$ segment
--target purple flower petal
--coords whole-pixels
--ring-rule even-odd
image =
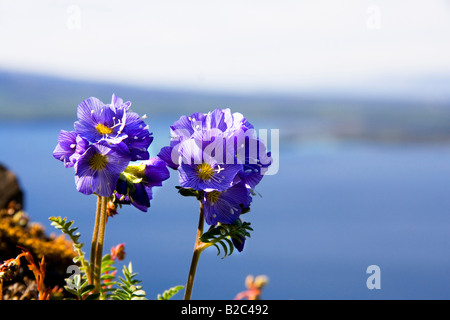
[[[170,176],[169,170],[168,170],[165,162],[158,157],[155,157],[143,162],[146,165],[145,170],[146,184],[151,187],[156,186],[162,186],[162,181],[167,180]]]
[[[85,150],[88,145],[87,141],[76,134],[76,132],[69,132],[61,129],[58,139],[58,143],[53,152],[53,157],[63,162],[65,167],[73,167],[79,157]]]
[[[231,239],[234,246],[239,252],[242,252],[244,248],[245,242],[245,237],[239,236],[238,235],[238,239],[234,238]]]
[[[221,192],[215,191],[209,194],[205,193],[203,200],[204,211],[205,215],[205,221],[210,225],[214,225],[218,223],[231,224],[237,219],[242,212],[242,207],[249,208],[251,200],[249,190],[241,183]]]
[[[178,163],[175,163],[172,159],[172,157],[173,147],[169,146],[168,146],[161,148],[161,149],[157,156],[161,159],[166,163],[166,165],[172,169],[177,169],[178,167]],[[176,158],[177,160],[178,158],[178,154]]]
[[[77,135],[76,132],[68,132],[64,130],[61,130],[58,139],[58,143],[53,152],[53,156],[54,158],[63,162],[65,167],[73,167],[74,163],[71,158],[76,151],[77,140],[76,142]]]
[[[204,128],[209,129],[216,128],[224,132],[227,128],[227,125],[225,121],[225,116],[222,110],[218,109],[215,109],[215,110],[208,114],[204,120]]]
[[[131,161],[144,160],[148,160],[150,156],[149,155],[148,148],[153,140],[152,134],[149,132],[148,127],[142,119],[137,113],[133,112],[128,112],[126,115],[126,124],[122,132],[128,137],[123,140],[127,145],[130,151]]]
[[[172,135],[175,137],[180,137],[181,140],[190,138],[193,133],[198,130],[201,130],[205,119],[207,115],[200,113],[194,113],[189,116],[181,116],[179,120],[177,121],[170,127]]]
[[[75,183],[78,191],[86,195],[91,195],[94,191],[92,190],[97,190],[98,186],[98,180],[95,176],[91,175],[79,176],[75,175]]]

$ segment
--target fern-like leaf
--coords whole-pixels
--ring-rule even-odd
[[[114,290],[110,297],[114,300],[146,300],[146,293],[139,284],[141,281],[136,279],[137,273],[133,273],[131,261],[128,266],[124,266],[122,272],[124,277],[119,277],[120,282],[117,282],[118,288]]]
[[[60,230],[69,237],[72,242],[75,251],[78,255],[73,260],[74,263],[80,263],[81,265],[79,271],[81,271],[65,279],[66,283],[65,289],[69,292],[75,295],[77,299],[82,300],[98,299],[99,294],[93,294],[94,286],[88,284],[87,274],[89,273],[89,264],[85,257],[85,253],[82,251],[83,243],[79,242],[80,234],[77,227],[72,227],[75,221],[67,221],[67,218],[55,217],[50,217],[49,220],[52,221],[51,225]]]
[[[89,264],[85,258],[85,253],[81,250],[84,244],[79,242],[80,234],[79,232],[75,232],[79,229],[76,227],[72,228],[74,221],[67,222],[67,218],[55,217],[50,217],[49,220],[52,221],[51,225],[60,230],[65,234],[68,235],[72,242],[75,251],[78,255],[72,260],[76,263],[81,263],[81,268],[82,272],[86,273],[88,272]]]
[[[181,290],[184,289],[184,286],[175,286],[165,291],[161,294],[158,294],[157,299],[158,300],[168,300],[170,299]]]
[[[70,293],[76,296],[77,300],[95,300],[99,298],[99,293],[91,293],[95,289],[95,285],[89,285],[87,279],[83,280],[81,274],[76,274],[71,277],[65,279],[66,283],[65,289]]]
[[[232,240],[234,239],[239,242],[242,242],[242,238],[250,237],[249,231],[253,231],[248,222],[242,222],[239,218],[232,224],[220,224],[213,226],[206,232],[200,237],[200,241],[204,243],[208,246],[214,246],[218,251],[218,256],[221,252],[221,247],[224,252],[222,259],[232,254],[234,250],[234,246]]]
[[[117,289],[113,288],[117,283],[115,275],[117,269],[114,265],[116,261],[112,259],[110,254],[105,254],[102,259],[101,270],[101,299],[108,299],[112,296],[112,292]]]

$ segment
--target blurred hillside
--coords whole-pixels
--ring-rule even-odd
[[[86,82],[46,76],[0,71],[0,120],[72,119],[76,117],[76,108],[79,102],[91,96],[97,97],[107,104],[110,100],[112,93],[132,102],[132,109],[140,114],[147,114],[152,117],[170,116],[176,119],[181,115],[196,112],[207,112],[215,108],[230,107],[233,112],[239,111],[249,118],[259,120],[273,128],[279,128],[283,139],[298,142],[314,139],[348,139],[399,142],[450,142],[450,102],[438,101],[389,99],[389,96],[365,98],[361,96],[347,97],[338,94],[282,95],[264,94],[233,94],[136,87],[119,84]]]

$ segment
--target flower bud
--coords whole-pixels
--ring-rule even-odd
[[[117,209],[117,204],[112,201],[108,201],[107,206],[106,212],[108,217],[112,217],[117,214],[118,214]]]
[[[113,260],[117,259],[120,261],[125,259],[125,252],[124,248],[125,244],[123,243],[120,244],[112,248],[111,249],[111,257]]]

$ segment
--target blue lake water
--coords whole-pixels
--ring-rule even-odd
[[[203,253],[199,263],[192,299],[231,299],[244,288],[244,279],[249,274],[265,274],[271,279],[263,294],[264,299],[450,299],[450,145],[347,143],[314,142],[299,144],[284,144],[281,139],[279,173],[264,178],[256,190],[262,195],[253,197],[252,210],[242,218],[251,223],[254,230],[243,251],[221,260],[213,247]],[[149,298],[156,298],[157,294],[172,286],[185,284],[193,247],[198,215],[198,204],[192,199],[179,196],[175,188],[178,179],[177,172],[171,171],[171,178],[155,190],[149,213],[143,213],[133,208],[125,208],[107,223],[106,248],[125,242],[127,255],[124,264],[131,260]],[[71,121],[42,122],[0,122],[0,161],[16,173],[26,194],[26,210],[32,220],[44,224],[48,233],[60,234],[49,225],[48,217],[61,215],[75,221],[88,250],[93,225],[96,197],[79,194],[75,188],[72,168],[67,169],[51,156],[60,129],[71,130]],[[150,150],[153,157],[169,140],[168,127],[175,119],[148,119],[155,138]],[[368,265],[379,265],[381,272],[381,289],[369,290],[366,285]],[[174,298],[182,299],[182,292]]]

